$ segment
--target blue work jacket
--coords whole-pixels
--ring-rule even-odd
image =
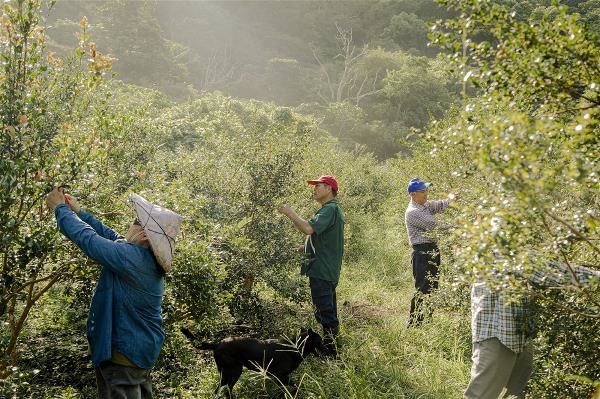
[[[164,290],[164,277],[151,250],[125,241],[122,236],[104,225],[87,212],[81,210],[77,216],[67,204],[62,204],[54,209],[59,230],[76,244],[84,253],[102,266],[101,273],[93,297],[87,321],[87,337],[91,350],[93,366],[98,367],[102,361],[111,360],[113,347],[140,368],[147,369],[154,367],[160,353],[164,339],[163,321],[161,315],[161,303]]]

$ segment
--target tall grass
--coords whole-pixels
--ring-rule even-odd
[[[413,280],[410,262],[410,248],[404,243],[402,234],[382,238],[381,234],[368,245],[369,250],[360,257],[345,264],[338,289],[338,303],[341,322],[339,357],[334,359],[307,358],[291,376],[297,388],[282,387],[265,373],[245,371],[233,390],[238,399],[248,399],[276,397],[282,394],[288,399],[331,398],[366,399],[370,398],[409,399],[445,399],[460,398],[467,383],[470,364],[470,319],[468,314],[436,309],[432,318],[419,327],[407,329],[406,324],[410,302],[413,292]],[[209,360],[208,368],[205,362],[190,383],[194,387],[178,392],[176,396],[188,398],[210,398],[219,378],[214,365]],[[300,316],[313,323],[310,313]]]

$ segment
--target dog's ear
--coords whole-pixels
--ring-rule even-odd
[[[310,354],[318,354],[323,353],[328,349],[323,345],[323,340],[320,334],[309,328],[306,337],[306,343],[303,349],[303,356],[306,356]]]

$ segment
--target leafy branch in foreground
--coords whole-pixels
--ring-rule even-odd
[[[0,29],[0,56],[4,62],[0,75],[0,140],[2,155],[0,159],[0,303],[0,320],[6,328],[1,329],[4,336],[0,348],[0,375],[6,375],[9,363],[15,363],[17,342],[30,312],[43,295],[58,281],[68,276],[75,265],[69,261],[69,248],[61,243],[54,229],[50,228],[52,218],[42,204],[45,193],[54,186],[66,183],[84,182],[103,153],[103,149],[94,133],[94,124],[81,123],[84,114],[96,110],[103,103],[96,93],[103,82],[102,74],[111,66],[107,59],[90,46],[89,61],[85,49],[88,41],[83,20],[80,47],[70,56],[61,59],[46,51],[46,36],[41,24],[41,0],[20,0],[4,6]]]
[[[473,191],[471,201],[479,203],[479,207],[463,207],[457,236],[455,271],[460,281],[483,277],[497,288],[522,293],[526,283],[522,277],[546,268],[548,260],[557,260],[569,266],[582,265],[598,270],[600,227],[597,221],[600,197],[598,160],[600,156],[600,51],[596,39],[565,7],[554,4],[554,12],[538,20],[520,21],[514,14],[497,2],[475,0],[459,1],[440,1],[457,12],[458,18],[437,23],[433,28],[432,41],[447,50],[454,69],[462,74],[464,81],[476,88],[477,97],[464,99],[464,107],[452,125],[433,129],[429,136],[434,144],[433,154],[462,150],[485,178],[482,186]],[[580,375],[595,380],[600,373],[593,349],[600,345],[595,332],[600,315],[598,285],[585,289],[576,281],[558,290],[543,290],[538,296],[538,311],[542,339],[565,344],[546,352],[540,360],[547,370],[535,380],[533,391],[544,397],[565,396],[587,397],[593,388],[590,384],[574,383],[567,375]],[[563,322],[578,330],[577,335],[559,325]],[[457,167],[454,173],[466,177],[465,168]]]

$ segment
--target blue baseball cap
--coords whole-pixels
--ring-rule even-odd
[[[408,184],[408,193],[410,193],[423,190],[430,186],[431,184],[432,183],[425,182],[420,179],[421,178],[412,178]]]

